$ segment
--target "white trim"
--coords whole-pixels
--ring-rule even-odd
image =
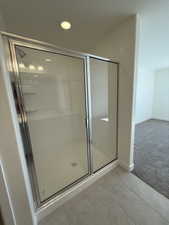
[[[124,162],[120,161],[119,164],[119,166],[125,170],[128,170],[126,171],[131,172],[134,168],[134,163],[131,163],[130,165]]]
[[[3,35],[9,38],[15,39],[16,41],[16,39],[20,41],[24,41],[38,45],[44,45],[48,47],[56,49],[60,51],[62,51],[73,54],[75,53],[76,54],[83,55],[84,57],[86,56],[99,59],[107,61],[112,61],[114,63],[119,64],[119,61],[118,61],[114,59],[107,58],[95,55],[87,53],[85,53],[77,51],[70,49],[68,49],[61,47],[55,45],[50,43],[37,40],[25,37],[24,37],[20,35],[15,34],[6,32],[4,31],[0,31],[0,35]]]
[[[140,121],[135,123],[135,125],[138,125],[152,119],[154,118],[146,118],[148,119],[142,120]]]
[[[134,73],[133,79],[132,96],[132,104],[131,121],[131,133],[130,144],[129,161],[129,165],[122,161],[120,164],[122,168],[123,168],[128,171],[132,171],[134,168],[134,162],[133,164],[134,156],[134,150],[135,132],[135,114],[136,96],[137,84],[138,66],[139,51],[140,37],[140,28],[141,18],[139,14],[136,14],[135,34],[135,38],[134,61],[134,69],[133,73]]]
[[[134,163],[132,163],[131,165],[130,163],[129,170],[130,172],[134,170]]]
[[[36,214],[38,222],[39,221],[40,221],[55,210],[56,210],[57,207],[65,203],[65,202],[73,197],[83,190],[85,189],[92,184],[97,180],[106,174],[113,169],[118,166],[118,160],[116,160],[102,169],[87,178],[80,183],[61,194],[54,199],[53,199],[41,208],[37,210]]]
[[[159,121],[169,122],[169,120],[167,119],[163,119],[155,117],[150,118],[153,120],[161,120]]]
[[[3,218],[5,221],[6,223],[6,219],[11,225],[17,225],[16,220],[16,219],[13,207],[11,198],[8,184],[4,169],[3,163],[1,159],[0,160],[0,169],[1,183],[0,181],[1,189],[1,194],[2,194],[6,197],[5,202],[6,200],[7,207],[6,205],[4,209],[3,203],[4,205],[4,202],[1,202],[1,206],[2,212],[3,213],[5,214],[1,216],[5,216],[5,218]],[[2,200],[1,198],[0,200]],[[2,198],[2,195],[1,196]],[[6,218],[7,217],[9,218]]]
[[[155,117],[151,117],[151,118],[146,119],[138,122],[134,124],[137,125],[138,125],[142,123],[146,122],[150,120],[158,120],[166,122],[169,122],[169,120],[156,118]]]

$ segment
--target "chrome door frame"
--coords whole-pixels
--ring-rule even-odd
[[[112,63],[117,64],[117,93],[118,91],[119,75],[119,63],[110,59],[90,54],[79,52],[58,47],[52,44],[16,35],[5,32],[0,32],[2,36],[5,46],[7,52],[8,50],[8,56],[10,52],[9,66],[9,70],[10,74],[12,74],[15,79],[15,83],[17,94],[17,99],[19,104],[19,108],[18,121],[20,127],[20,131],[22,134],[21,124],[24,131],[24,137],[31,152],[31,156],[28,160],[26,157],[27,166],[30,178],[30,183],[32,187],[32,192],[34,200],[34,204],[36,209],[42,208],[50,201],[51,201],[56,197],[72,187],[82,181],[89,176],[97,172],[93,170],[93,160],[91,148],[91,135],[92,137],[91,130],[92,132],[91,125],[91,102],[90,93],[91,89],[90,84],[90,58],[94,58]],[[33,159],[33,155],[28,125],[27,122],[27,117],[26,113],[23,99],[23,95],[17,61],[16,56],[15,47],[16,45],[46,52],[84,59],[83,60],[84,66],[84,75],[85,107],[86,119],[85,117],[86,125],[87,152],[88,168],[88,173],[77,180],[52,195],[47,199],[43,201],[40,200],[39,186],[37,180],[36,172]],[[117,128],[116,132],[117,138],[116,154],[116,158],[107,164],[108,165],[112,162],[117,159],[118,155],[118,93],[117,94]],[[22,141],[25,150],[25,144],[22,136]],[[104,166],[98,170],[100,170],[106,166],[105,164]],[[13,92],[12,83],[11,83],[11,88]],[[9,80],[11,81],[11,76]],[[16,103],[15,98],[14,101]]]
[[[101,57],[94,55],[88,54],[87,58],[88,76],[88,95],[89,109],[89,124],[90,136],[89,143],[90,141],[90,146],[91,164],[91,168],[92,174],[94,174],[101,170],[105,167],[107,166],[118,159],[118,123],[119,116],[118,118],[119,110],[119,63],[117,62],[115,62],[110,59]],[[91,93],[91,80],[90,59],[95,59],[106,62],[116,64],[117,68],[116,86],[117,87],[116,94],[116,114],[116,155],[114,159],[113,159],[109,162],[102,166],[96,170],[94,170],[93,161],[93,154],[91,149],[92,135],[92,109],[91,104],[92,106]]]
[[[9,49],[11,57],[10,59],[11,69],[12,74],[15,80],[15,87],[17,95],[17,99],[19,107],[18,121],[20,126],[20,130],[22,134],[22,140],[25,150],[27,147],[30,151],[27,158],[25,153],[25,155],[29,172],[30,177],[30,181],[35,202],[35,207],[38,208],[42,206],[51,199],[78,183],[82,181],[84,178],[88,177],[91,173],[90,146],[89,140],[88,113],[88,105],[87,82],[86,80],[87,76],[86,56],[81,54],[58,49],[54,49],[54,48],[49,46],[33,43],[26,39],[19,40],[15,38],[9,36],[3,35],[3,38],[5,38],[9,45]],[[79,58],[83,60],[84,82],[84,86],[85,116],[84,121],[85,119],[85,128],[87,147],[86,152],[87,150],[87,156],[88,172],[84,175],[75,181],[71,183],[67,186],[60,190],[55,193],[48,198],[42,201],[40,198],[39,188],[36,171],[35,167],[35,163],[33,157],[33,152],[32,148],[30,135],[28,122],[23,95],[21,83],[16,55],[15,46],[19,46],[51,53],[56,54],[63,55],[75,58]],[[16,106],[16,100],[15,103]],[[11,82],[11,77],[10,80]],[[12,89],[12,84],[11,87]]]

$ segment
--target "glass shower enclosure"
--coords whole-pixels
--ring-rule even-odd
[[[118,95],[118,63],[114,62],[109,59],[99,57],[67,50],[59,49],[52,45],[20,37],[4,34],[3,39],[6,46],[9,65],[11,87],[13,91],[13,97],[15,104],[24,150],[31,181],[34,198],[38,207],[42,206],[46,202],[95,173],[116,159],[117,159]]]

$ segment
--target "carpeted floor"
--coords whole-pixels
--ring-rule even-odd
[[[135,132],[135,150],[134,159],[135,167],[133,173],[156,190],[162,194],[169,198],[169,122],[158,120],[152,119],[147,121],[140,124],[136,125]]]

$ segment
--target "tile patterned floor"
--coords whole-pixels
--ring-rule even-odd
[[[134,175],[130,173],[126,172],[119,167],[118,167],[110,172],[99,180],[83,191],[75,197],[68,201],[63,205],[56,209],[56,211],[41,221],[39,225],[169,225],[169,200],[157,192]]]

